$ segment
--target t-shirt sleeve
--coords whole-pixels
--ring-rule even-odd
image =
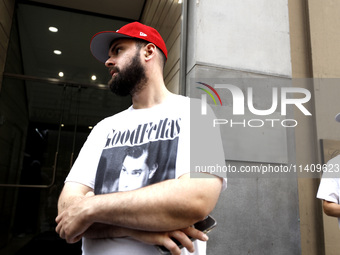
[[[339,183],[336,179],[332,178],[322,178],[321,180],[317,194],[317,198],[331,202],[339,204],[339,190],[338,183]]]
[[[337,156],[329,161],[327,164],[327,167],[324,172],[321,180],[317,194],[317,198],[332,202],[339,204],[340,204],[339,198],[340,190],[340,177],[339,168],[340,160],[340,156]]]
[[[93,189],[95,181],[96,173],[101,154],[106,141],[106,138],[102,129],[103,124],[102,126],[99,122],[93,129],[87,139],[82,148],[65,181],[66,182],[75,182],[80,183],[89,187]]]

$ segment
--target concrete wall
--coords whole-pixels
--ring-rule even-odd
[[[293,78],[315,78],[313,86],[309,87],[313,95],[313,99],[310,103],[315,110],[312,119],[299,118],[301,125],[295,130],[296,136],[296,155],[298,164],[322,163],[320,143],[320,139],[327,139],[340,140],[340,127],[334,120],[335,114],[339,112],[340,107],[337,96],[340,92],[337,80],[340,74],[339,67],[339,43],[340,37],[336,31],[340,21],[338,13],[339,5],[338,1],[327,1],[289,0],[289,8],[292,64]],[[299,178],[299,203],[301,223],[301,240],[302,254],[339,254],[339,243],[340,233],[336,219],[325,215],[322,211],[322,202],[315,197],[319,184],[319,178]]]
[[[292,74],[291,64],[288,5],[288,0],[265,0],[253,1],[217,0],[213,2],[205,0],[189,1],[188,32],[187,92],[191,93],[192,79],[223,79],[227,81],[231,78],[242,80],[264,78],[276,78],[289,85]],[[208,244],[208,254],[300,254],[300,237],[299,216],[298,183],[296,178],[264,178],[258,175],[253,178],[229,176],[227,189],[221,196],[217,207],[213,213],[219,223],[217,229],[211,232]],[[226,154],[227,163],[239,167],[243,165],[258,165],[269,162],[269,159],[264,159],[260,156],[274,137],[276,147],[281,147],[282,151],[270,156],[273,161],[281,157],[284,152],[287,156],[284,163],[289,164],[295,164],[295,136],[293,131],[280,133],[276,129],[273,136],[265,135],[259,140],[254,136],[248,134],[240,129],[234,130],[233,141],[240,147],[232,147],[228,140],[224,140],[225,151],[237,151],[234,155]],[[258,154],[254,156],[247,148],[256,143]],[[265,94],[270,87],[264,88],[257,87]],[[236,158],[239,153],[243,153],[243,161]],[[222,135],[231,131],[226,128],[222,128]]]
[[[322,211],[320,202],[315,197],[319,184],[319,180],[314,178],[298,178],[299,196],[300,225],[301,235],[301,254],[312,255],[317,255],[324,254],[324,244],[322,228]],[[289,0],[290,39],[291,43],[292,75],[296,79],[313,77],[311,61],[311,51],[310,47],[308,1],[302,0]],[[295,111],[295,116],[299,122],[299,126],[295,128],[296,161],[298,165],[306,165],[318,162],[318,143],[316,137],[315,110],[312,118],[306,118]],[[313,87],[305,86],[312,92],[312,99],[308,104],[309,109],[315,109],[314,91]]]
[[[188,58],[188,66],[187,70],[191,70],[195,64],[203,63],[207,65],[246,71],[251,71],[258,73],[272,74],[291,77],[290,52],[287,3],[286,1],[271,1],[261,0],[253,1],[249,0],[241,1],[216,1],[213,5],[208,1],[200,0],[202,1],[189,1],[191,7],[189,16],[190,20],[189,27],[189,34],[191,41],[187,44],[190,52]]]
[[[315,0],[308,0],[308,7],[310,30],[311,62],[313,77],[318,78],[323,78],[316,81],[314,86],[316,117],[316,137],[318,145],[319,156],[321,152],[319,141],[322,139],[330,139],[340,141],[340,125],[334,121],[334,116],[340,112],[340,102],[339,98],[340,92],[339,82],[340,74],[340,37],[338,30],[340,23],[340,18],[339,13],[340,5],[339,1],[327,0],[322,2]],[[340,232],[336,218],[327,216],[323,214],[325,249],[325,255],[332,255],[339,254],[340,246]]]

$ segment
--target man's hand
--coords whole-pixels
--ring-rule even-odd
[[[173,238],[180,242],[189,252],[195,252],[193,243],[188,236],[192,237],[192,238],[201,240],[202,241],[207,241],[209,237],[202,232],[192,227],[189,227],[184,229],[166,232],[152,232],[133,230],[130,232],[130,236],[135,239],[144,243],[154,245],[164,246],[170,251],[172,255],[181,255],[181,250],[178,246],[173,240]]]
[[[90,197],[94,196],[94,192],[90,191],[84,197],[81,201],[70,206],[58,215],[56,219],[57,224],[56,231],[60,237],[64,239],[69,243],[74,243],[79,241],[82,237],[85,231],[91,226],[92,222],[88,220],[86,212],[90,209],[87,205],[87,201]]]

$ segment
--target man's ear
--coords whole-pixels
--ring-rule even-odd
[[[149,174],[148,179],[151,179],[154,175],[156,172],[158,168],[158,164],[156,163],[154,164],[153,164],[152,168],[149,169]]]
[[[144,48],[144,55],[146,60],[148,60],[152,59],[152,58],[155,54],[157,47],[152,43],[148,43]]]

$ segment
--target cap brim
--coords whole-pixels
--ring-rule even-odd
[[[340,113],[339,113],[335,116],[335,120],[338,122],[340,122]]]
[[[132,38],[129,36],[125,35],[112,31],[104,31],[96,34],[92,37],[90,45],[90,49],[93,56],[101,62],[105,63],[108,58],[108,54],[109,48],[112,42],[113,41],[120,38]]]

